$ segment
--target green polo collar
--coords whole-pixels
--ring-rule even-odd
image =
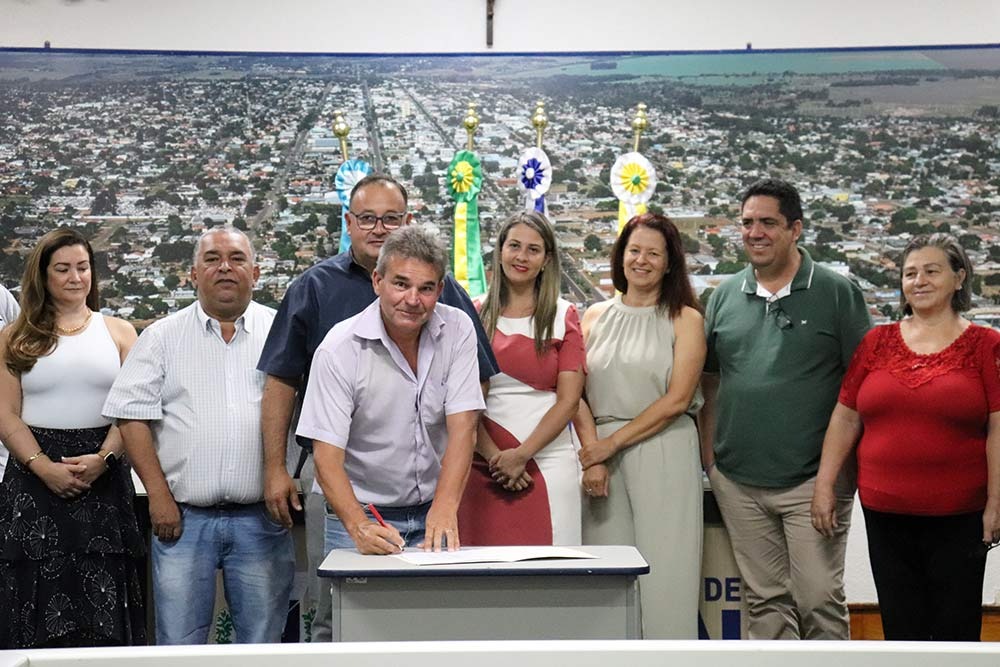
[[[812,283],[815,267],[815,265],[809,254],[804,248],[797,246],[797,249],[801,256],[801,260],[800,267],[792,280],[790,289],[793,291],[810,288]],[[741,288],[744,293],[751,294],[756,294],[758,285],[752,264],[748,264],[744,272],[743,282]]]

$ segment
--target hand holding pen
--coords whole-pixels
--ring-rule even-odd
[[[371,528],[367,530],[362,526],[362,532],[368,533],[367,537],[377,540],[383,548],[377,551],[366,551],[362,550],[362,553],[398,553],[403,551],[405,547],[405,541],[395,527],[386,523],[378,510],[373,504],[369,503],[366,508],[378,523],[377,527],[370,523],[366,525]]]

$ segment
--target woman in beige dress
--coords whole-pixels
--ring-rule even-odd
[[[634,544],[651,566],[651,572],[640,580],[643,637],[649,639],[696,638],[702,544],[702,478],[696,425],[692,416],[702,404],[698,384],[706,353],[703,319],[700,306],[689,283],[681,238],[674,224],[662,215],[644,214],[629,220],[615,244],[611,261],[614,286],[620,294],[587,310],[582,323],[587,352],[586,399],[575,422],[582,445],[579,456],[584,471],[583,544]]]

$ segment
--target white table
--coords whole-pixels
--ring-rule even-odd
[[[333,550],[318,569],[318,576],[331,578],[333,597],[333,641],[475,640],[480,639],[640,639],[637,576],[648,573],[650,567],[633,546],[586,546],[578,548],[598,558],[422,566],[409,564],[391,556],[363,556],[353,549]]]

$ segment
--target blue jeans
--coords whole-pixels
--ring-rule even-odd
[[[376,506],[386,523],[395,527],[403,538],[407,547],[414,547],[424,541],[426,517],[432,503],[428,502],[420,505],[394,508]],[[340,520],[328,505],[326,511],[325,534],[325,551],[328,555],[332,549],[343,548],[355,548],[355,543]],[[371,520],[376,521],[367,508],[363,506],[365,513]]]
[[[233,620],[235,639],[238,643],[279,642],[286,621],[295,568],[293,543],[289,531],[271,521],[262,502],[233,509],[201,508],[179,503],[183,530],[180,540],[165,543],[154,537],[151,546],[153,583],[156,619],[156,642],[161,645],[206,643],[211,625],[216,591],[216,569],[222,569],[225,595]]]

